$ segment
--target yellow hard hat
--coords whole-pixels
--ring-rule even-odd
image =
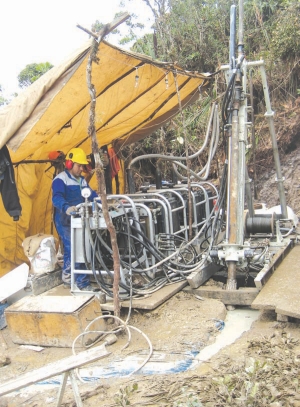
[[[87,160],[85,152],[80,148],[73,148],[67,153],[66,158],[66,160],[70,160],[74,163],[85,165],[89,164]]]

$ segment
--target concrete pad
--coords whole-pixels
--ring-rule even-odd
[[[300,277],[300,244],[296,244],[287,255],[278,267],[250,306],[255,309],[266,309],[275,310],[276,313],[296,318],[300,318],[300,301],[299,297]]]

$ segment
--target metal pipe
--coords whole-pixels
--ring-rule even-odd
[[[228,171],[227,194],[227,212],[226,235],[226,241],[230,244],[236,244],[236,223],[237,213],[236,209],[237,201],[237,185],[238,163],[238,111],[236,103],[236,93],[234,88],[234,99],[233,109],[229,116],[228,123]],[[230,11],[230,20],[231,18],[230,27],[230,59],[229,63],[230,75],[231,76],[233,72],[233,67],[235,67],[235,46],[236,24],[235,22],[236,18],[236,7],[232,4]],[[236,263],[231,261],[227,263],[228,271],[226,289],[234,289],[234,282],[236,282]]]
[[[238,63],[235,65],[237,70],[234,88],[234,97],[232,113],[231,140],[231,145],[229,169],[228,197],[230,193],[230,201],[227,207],[230,211],[227,220],[229,222],[228,237],[228,245],[243,245],[243,234],[244,228],[243,221],[244,199],[245,171],[245,130],[245,109],[243,103],[241,104],[242,98],[243,86],[241,66],[244,58],[243,33],[243,0],[239,0],[239,22],[238,55]],[[226,289],[236,289],[236,261],[231,260],[227,262],[228,270]],[[240,107],[242,105],[241,114]]]
[[[157,159],[155,174],[156,185],[156,189],[161,189],[162,187],[162,178],[161,163],[160,158],[158,161]]]
[[[136,193],[135,192],[135,185],[133,176],[133,172],[132,169],[128,168],[127,170],[127,174],[128,188],[130,194]]]
[[[239,167],[238,176],[238,184],[239,182],[238,191],[237,216],[237,244],[243,245],[244,235],[244,224],[243,220],[245,197],[245,184],[246,162],[245,158],[246,144],[246,136],[247,108],[246,110],[247,98],[243,96],[246,94],[246,80],[247,76],[246,67],[244,63],[244,45],[243,41],[244,31],[244,9],[243,0],[239,0],[239,18],[238,41],[238,64],[243,63],[243,67],[241,66],[237,73],[236,84],[237,96],[239,103],[239,108],[238,112],[239,120],[239,144],[238,148],[239,152],[239,159],[238,163]]]
[[[264,61],[262,60],[258,60],[260,61],[251,61],[247,62],[247,66],[259,66],[264,65]],[[225,70],[225,71],[231,68],[230,67],[229,65],[221,65],[220,70]]]
[[[253,72],[253,68],[252,70],[251,68],[249,78],[250,76],[250,84],[249,82],[250,88],[250,94],[251,114],[251,124],[252,122],[251,131],[251,141],[252,147],[253,167],[253,183],[254,195],[254,199],[258,199],[256,180],[257,180],[256,171],[256,149],[255,128],[255,120],[254,113],[253,92],[253,82],[252,78]]]
[[[228,271],[226,287],[227,290],[234,290],[237,288],[236,275],[236,262],[232,261],[228,261],[230,262],[227,262]]]
[[[247,201],[248,211],[250,216],[253,217],[254,215],[254,210],[252,197],[251,188],[251,182],[249,177],[247,167],[245,170],[245,192]]]
[[[243,0],[240,0],[239,3],[239,21],[238,40],[238,56],[243,55],[244,55],[244,45],[243,41],[244,33],[244,7]]]
[[[287,207],[286,202],[285,192],[283,183],[284,179],[281,172],[281,168],[279,155],[277,142],[274,123],[274,113],[271,108],[271,105],[269,95],[265,69],[263,64],[260,68],[266,107],[267,110],[265,114],[268,120],[272,144],[275,166],[277,178],[276,180],[278,189],[282,215],[286,219],[288,219]]]
[[[155,244],[157,248],[157,243],[155,239],[155,233],[153,224],[154,224],[152,213],[150,209],[147,205],[141,203],[135,202],[135,206],[138,208],[142,208],[147,214],[149,222],[148,223],[148,228],[150,241],[155,243]],[[155,263],[155,258],[153,254],[150,254],[151,261],[151,265],[154,265]],[[150,277],[154,277],[156,270],[155,268],[150,274]],[[146,224],[146,230],[147,228],[147,222]]]
[[[232,71],[235,67],[235,46],[236,26],[236,7],[235,5],[231,5],[230,10],[230,31],[229,50],[229,62],[230,70]]]
[[[232,119],[231,151],[231,161],[229,170],[230,174],[230,178],[229,191],[231,199],[230,200],[230,211],[228,220],[229,222],[229,227],[228,244],[238,244],[237,227],[237,217],[239,186],[239,177],[238,175],[240,170],[239,167],[239,119],[238,115],[239,109],[239,101],[241,89],[240,86],[236,86],[235,93],[235,99],[233,104]]]
[[[271,108],[267,82],[264,64],[263,60],[247,62],[247,66],[253,67],[258,66],[260,69],[262,80],[266,107],[267,111],[265,115],[268,119],[273,151],[277,180],[281,209],[283,217],[287,219],[288,218],[286,202],[284,187],[283,185],[284,177],[282,177],[281,168],[276,137],[274,122],[274,113]],[[230,65],[222,65],[220,69],[223,70],[228,70],[230,67]]]
[[[154,194],[151,196],[158,196],[159,199],[152,198],[152,197],[148,199],[145,198],[145,194],[140,194],[138,193],[133,196],[132,194],[131,197],[133,201],[134,202],[143,203],[147,202],[152,203],[150,202],[155,202],[161,205],[164,211],[165,215],[166,222],[165,224],[166,228],[166,232],[164,233],[169,233],[173,234],[173,225],[170,219],[171,209],[170,205],[168,201],[164,199],[167,202],[165,202],[160,198],[165,198],[157,195],[159,194]]]
[[[237,217],[237,242],[235,243],[242,245],[244,240],[244,224],[243,220],[244,214],[245,194],[246,162],[246,147],[247,131],[246,127],[247,117],[247,98],[244,96],[246,92],[246,88],[247,76],[246,67],[247,66],[243,65],[243,74],[241,78],[241,87],[240,102],[238,115],[239,117],[239,155],[238,190]],[[244,48],[240,48],[239,55],[239,59],[244,58],[243,49]],[[239,77],[241,75],[241,71],[238,74]]]
[[[231,176],[232,172],[230,171],[232,159],[232,129],[231,125],[232,119],[232,114],[229,115],[227,132],[228,136],[228,168],[227,193],[227,219],[225,237],[226,241],[230,240],[229,239],[230,229],[230,222],[229,220],[231,216],[231,183],[232,185]],[[233,70],[235,66],[235,46],[236,24],[236,6],[232,5],[230,9],[230,33],[229,56],[229,76],[231,77]]]

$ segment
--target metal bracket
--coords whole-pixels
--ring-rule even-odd
[[[229,245],[223,245],[223,248],[220,250],[218,250],[218,258],[221,259],[225,260],[226,262],[231,261],[237,262],[237,263],[241,264],[247,258],[251,257],[250,254],[250,247],[246,246],[246,247],[239,245],[231,244],[227,244]]]

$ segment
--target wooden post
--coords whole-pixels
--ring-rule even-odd
[[[92,35],[94,39],[88,60],[86,72],[87,74],[87,84],[91,100],[89,118],[88,134],[91,138],[91,144],[92,150],[95,160],[95,170],[98,186],[98,193],[100,196],[102,203],[103,214],[108,230],[110,234],[112,250],[113,254],[114,270],[113,297],[114,301],[114,315],[119,316],[120,314],[119,290],[120,274],[120,260],[117,242],[117,238],[115,229],[109,215],[103,164],[100,157],[99,151],[99,147],[96,134],[95,123],[96,93],[95,87],[92,81],[92,63],[98,63],[99,59],[97,55],[98,51],[99,45],[105,36],[130,17],[128,13],[125,13],[111,23],[104,26],[102,30],[97,34],[89,31],[78,25],[77,27]]]

